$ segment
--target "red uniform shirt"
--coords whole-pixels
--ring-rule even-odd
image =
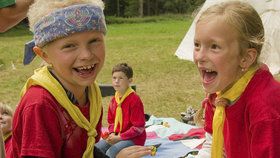
[[[121,106],[122,108],[123,118],[122,129],[121,133],[119,130],[119,126],[117,127],[116,132],[118,133],[120,132],[121,139],[124,140],[131,140],[137,145],[144,145],[146,139],[145,124],[144,106],[139,96],[134,92],[130,94],[129,94],[123,102]],[[111,100],[109,107],[107,121],[108,119],[109,128],[108,128],[110,133],[114,132],[114,123],[116,112],[117,104],[114,96]]]
[[[13,156],[12,145],[12,141],[11,136],[9,137],[5,140],[5,149],[6,157],[8,158],[12,158]]]
[[[226,117],[224,127],[224,143],[225,153],[227,158],[279,158],[280,154],[280,89],[280,85],[273,77],[265,66],[259,69],[249,83],[245,90],[237,101],[232,105],[226,108]],[[213,103],[215,95],[212,95],[206,104],[205,125],[205,130],[210,133],[212,133],[212,122],[214,111],[214,107]]]
[[[79,127],[73,120],[68,113],[47,90],[39,86],[31,86],[23,97],[15,112],[13,122],[13,131],[12,140],[14,156],[16,157],[29,156],[39,157],[56,158],[81,158],[87,146],[87,131],[84,129]],[[79,108],[85,117],[89,120],[89,102],[88,105]],[[99,141],[101,130],[101,121],[102,115],[100,116],[97,128],[98,135],[95,141]]]

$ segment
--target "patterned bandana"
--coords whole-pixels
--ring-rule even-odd
[[[33,49],[34,45],[41,47],[45,46],[48,43],[57,39],[65,37],[75,33],[89,31],[94,30],[102,32],[106,35],[106,26],[104,14],[100,7],[88,4],[77,4],[79,5],[74,5],[57,10],[40,19],[34,26],[34,41],[26,43],[25,47],[24,64],[28,64],[32,61],[35,56]]]

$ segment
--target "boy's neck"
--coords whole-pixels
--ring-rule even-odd
[[[123,91],[117,91],[119,94],[120,99],[123,95],[124,97],[125,92],[129,89],[127,88]]]

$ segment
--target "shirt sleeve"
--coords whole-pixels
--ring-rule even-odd
[[[114,131],[114,120],[115,116],[114,118],[115,108],[113,107],[114,105],[113,106],[114,102],[114,96],[111,100],[111,101],[108,108],[108,116],[107,114],[108,127],[109,133],[115,132]]]
[[[252,158],[264,158],[262,157],[271,158],[275,158],[279,157],[280,153],[280,132],[279,134],[280,126],[280,118],[276,118],[274,119],[269,119],[261,121],[255,124],[251,127],[252,138],[251,141],[251,145],[250,149],[251,149]]]
[[[0,8],[8,7],[9,6],[13,5],[17,2],[14,0],[1,0],[0,4]]]
[[[133,106],[131,106],[130,119],[132,126],[126,131],[120,134],[122,140],[126,140],[131,139],[141,134],[145,131],[145,122],[144,107],[142,102],[139,97]],[[137,114],[137,117],[135,117],[135,114]]]
[[[39,103],[37,103],[34,105],[27,106],[23,109],[20,120],[21,118],[22,130],[22,140],[21,156],[25,156],[30,155],[28,156],[47,157],[55,157],[60,154],[61,147],[63,142],[62,134],[62,130],[60,126],[60,122],[58,118],[57,113],[51,106],[45,106],[51,104],[46,101],[43,102]]]

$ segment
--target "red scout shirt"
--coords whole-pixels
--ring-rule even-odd
[[[224,143],[225,153],[227,158],[279,158],[280,154],[280,90],[280,86],[279,82],[275,81],[273,77],[266,66],[262,66],[256,73],[249,83],[245,90],[237,101],[232,105],[226,108],[226,118],[224,126]],[[216,95],[211,95],[208,101],[204,102],[206,107],[205,122],[205,131],[212,134],[212,123],[214,112],[214,107],[213,103]]]
[[[21,101],[16,110],[13,121],[13,134],[12,138],[14,157],[30,156],[52,158],[81,158],[87,146],[87,131],[84,129],[79,127],[73,120],[68,113],[47,90],[39,86],[31,86],[28,90],[21,100]],[[89,102],[88,105],[82,107],[78,106],[85,117],[89,120]],[[99,135],[96,138],[96,142],[99,141],[101,129],[102,114],[96,129]]]
[[[129,94],[125,100],[123,102],[121,106],[122,107],[123,119],[122,130],[120,135],[122,140],[131,140],[133,141],[135,145],[144,145],[146,139],[145,124],[144,106],[139,96],[134,92],[130,94]],[[117,104],[115,98],[116,97],[113,97],[109,105],[108,116],[107,120],[108,120],[109,127],[108,128],[110,133],[114,132],[114,123],[116,112]],[[117,133],[119,133],[119,125],[116,130]]]
[[[12,148],[12,138],[11,140],[12,137],[11,136],[9,137],[5,140],[5,149],[6,157],[8,158],[13,157],[12,153],[13,155]]]

